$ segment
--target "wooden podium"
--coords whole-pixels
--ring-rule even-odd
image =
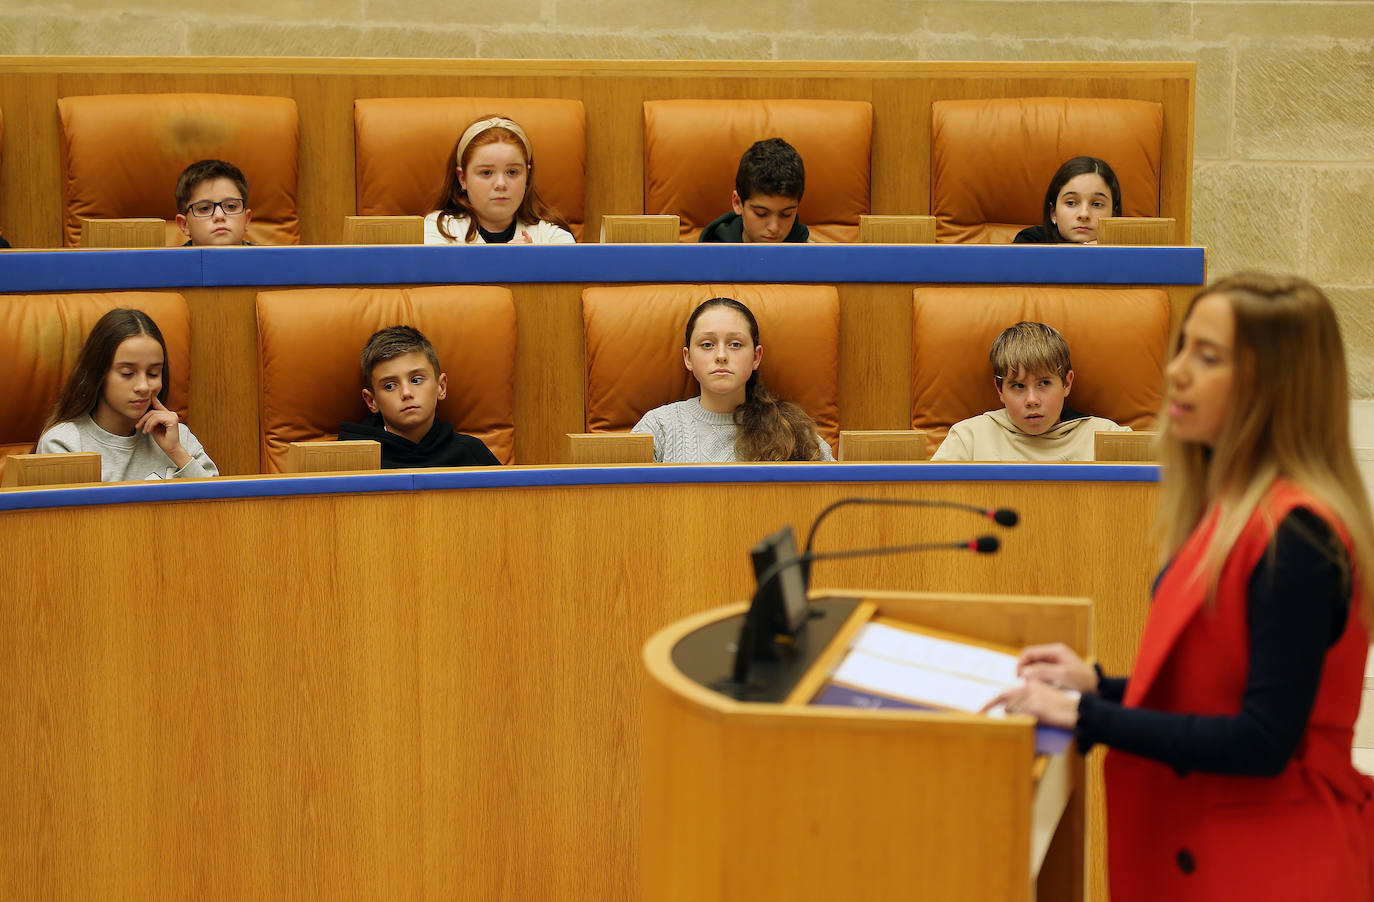
[[[1060,640],[1082,653],[1089,651],[1091,605],[1087,599],[912,593],[833,593],[812,596],[812,606],[824,614],[811,620],[789,661],[755,666],[757,685],[740,702],[725,683],[746,604],[734,604],[679,621],[651,637],[643,652],[647,668],[642,815],[642,899],[658,902],[742,902],[764,898],[795,900],[1079,901],[1085,897],[1084,767],[1074,747],[1054,756],[1036,754],[1033,719],[809,704],[859,628],[875,614],[1009,647]]]

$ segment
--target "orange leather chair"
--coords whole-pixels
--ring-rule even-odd
[[[6,455],[32,452],[93,324],[109,310],[119,306],[141,309],[157,323],[167,345],[169,385],[168,405],[184,419],[188,412],[190,369],[190,311],[183,296],[174,292],[115,292],[71,294],[7,295],[0,302],[0,384],[6,385],[4,409],[0,414],[0,470]],[[207,449],[213,458],[214,448]]]
[[[649,409],[697,396],[701,389],[683,364],[684,329],[690,313],[702,302],[716,296],[732,297],[747,305],[758,321],[764,354],[760,373],[772,392],[803,407],[816,422],[819,434],[838,451],[838,293],[833,286],[779,285],[660,285],[586,288],[583,293],[586,376],[586,428],[589,433],[629,431]]]
[[[66,97],[58,100],[65,246],[79,246],[82,218],[161,218],[167,221],[167,245],[176,247],[186,241],[174,222],[177,211],[173,193],[179,176],[188,164],[207,158],[223,159],[242,169],[248,182],[252,217],[246,239],[254,244],[275,245],[299,244],[300,230],[297,212],[298,129],[297,105],[291,98],[214,94],[140,94]]]
[[[479,437],[502,463],[514,462],[513,400],[516,330],[513,297],[507,288],[480,286],[433,286],[417,288],[327,288],[259,292],[256,304],[258,326],[260,461],[262,473],[283,472],[290,442],[334,440],[341,422],[358,422],[369,413],[361,397],[360,353],[368,338],[379,329],[400,323],[420,328],[434,346],[449,383],[446,399],[438,403],[436,418],[453,423],[458,431]]]
[[[1058,329],[1068,341],[1075,378],[1067,404],[1075,409],[1139,429],[1150,428],[1161,402],[1170,323],[1170,305],[1167,295],[1161,290],[1041,287],[937,286],[914,290],[913,383],[912,428],[927,431],[932,454],[955,422],[1002,406],[995,388],[989,354],[993,341],[1004,329],[1020,321],[1041,321]]]
[[[356,160],[356,206],[358,215],[424,215],[432,211],[452,161],[449,156],[464,128],[480,116],[493,114],[508,117],[523,127],[530,140],[536,171],[535,181],[540,197],[568,222],[575,237],[581,241],[585,222],[586,136],[585,110],[580,100],[532,98],[419,97],[360,99],[354,101]]]
[[[755,141],[779,136],[797,148],[806,168],[806,185],[798,215],[817,241],[856,242],[860,216],[869,212],[872,105],[866,102],[821,100],[661,100],[645,102],[645,177],[644,214],[679,214],[682,241],[696,241],[703,227],[728,210],[741,155]]]
[[[1159,103],[1118,99],[1057,98],[1011,98],[939,101],[932,104],[931,209],[936,218],[937,241],[952,243],[1010,243],[1020,229],[1043,222],[1042,205],[1050,180],[1061,164],[1074,156],[1089,155],[1105,160],[1119,177],[1125,216],[1159,216],[1164,107]]]

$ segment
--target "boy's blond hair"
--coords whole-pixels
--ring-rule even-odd
[[[1030,376],[1054,372],[1063,382],[1072,368],[1068,344],[1057,330],[1045,323],[1022,321],[1004,330],[993,343],[990,356],[995,378],[999,385],[1006,376]]]

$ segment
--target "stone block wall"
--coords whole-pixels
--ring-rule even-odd
[[[1195,60],[1198,65],[1195,148],[1194,241],[1209,246],[1212,275],[1253,267],[1297,272],[1311,277],[1330,291],[1346,324],[1356,397],[1374,398],[1374,9],[1367,0],[1186,0],[759,0],[743,5],[727,0],[552,0],[499,4],[446,0],[421,5],[398,0],[240,0],[226,7],[187,4],[182,0],[125,0],[115,8],[102,3],[0,1],[0,54],[376,56],[510,58],[971,60]]]

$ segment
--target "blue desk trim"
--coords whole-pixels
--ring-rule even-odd
[[[204,282],[202,254],[194,250],[161,249],[157,250],[97,250],[13,251],[0,253],[0,290],[7,292],[57,292],[172,289],[201,286]]]
[[[916,246],[846,245],[591,245],[518,247],[357,247],[331,246],[15,252],[0,253],[0,290],[8,292],[114,290],[247,286],[680,282],[815,283],[1201,285],[1206,271],[1204,247],[1118,247],[950,245]]]
[[[970,482],[1053,482],[1134,483],[1159,481],[1159,469],[1153,465],[1121,464],[1074,465],[1002,464],[925,464],[808,464],[695,466],[651,466],[575,468],[505,468],[363,474],[356,475],[167,481],[92,487],[41,489],[0,493],[0,511],[44,509],[112,504],[170,502],[383,492],[628,485],[783,483]]]

